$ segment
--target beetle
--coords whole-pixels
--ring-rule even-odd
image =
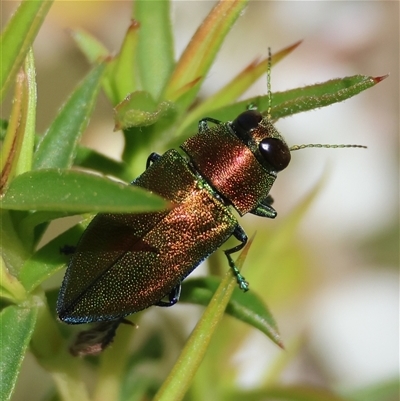
[[[158,212],[129,214],[112,214],[102,213],[95,216],[83,234],[70,260],[57,301],[57,314],[62,321],[73,324],[116,320],[154,305],[170,306],[176,303],[179,297],[182,280],[207,257],[233,236],[240,241],[238,245],[224,252],[242,290],[248,291],[248,284],[235,265],[231,254],[243,249],[248,237],[229,208],[234,207],[240,215],[251,213],[263,217],[274,218],[277,214],[271,205],[272,201],[269,192],[276,178],[277,173],[287,167],[291,158],[289,147],[269,119],[256,110],[250,109],[242,113],[232,122],[224,123],[211,118],[202,119],[199,123],[198,133],[184,142],[181,147],[186,157],[173,148],[161,156],[153,152],[148,158],[146,171],[131,183],[156,193],[175,204],[172,209]]]
[[[69,324],[98,323],[96,329],[82,332],[71,349],[75,355],[84,355],[101,351],[111,342],[119,323],[131,323],[124,317],[154,305],[163,306],[172,306],[178,301],[182,282],[202,261],[219,248],[233,235],[240,243],[224,252],[241,289],[247,292],[249,285],[235,264],[231,255],[244,247],[248,238],[231,209],[235,209],[240,216],[250,213],[264,218],[275,218],[277,213],[272,206],[273,201],[269,193],[279,172],[289,165],[292,151],[309,147],[365,147],[358,145],[330,145],[312,144],[289,147],[271,121],[270,62],[267,77],[269,104],[266,116],[251,106],[230,122],[224,122],[211,118],[205,118],[199,121],[197,133],[188,139],[180,146],[182,152],[172,149],[161,155],[153,153],[148,157],[145,171],[131,183],[158,194],[172,203],[174,208],[162,211],[130,214],[101,213],[95,216],[86,229],[70,259],[58,297],[56,309],[60,320]]]

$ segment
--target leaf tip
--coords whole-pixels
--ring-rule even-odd
[[[128,26],[128,31],[134,31],[140,28],[140,22],[135,19],[132,19],[129,28]]]
[[[376,84],[380,82],[389,77],[390,74],[387,74],[382,76],[376,77],[372,77],[372,79],[374,82],[374,84]]]
[[[258,66],[260,62],[260,58],[258,57],[256,58],[248,64],[244,70],[244,72],[248,72],[251,71]]]
[[[287,48],[287,52],[289,53],[296,49],[303,41],[303,39],[301,39],[299,40],[293,44],[291,45]]]
[[[183,85],[182,87],[170,89],[170,90],[165,97],[167,99],[175,101],[184,95],[197,84],[201,81],[202,77],[200,76]]]
[[[278,335],[275,339],[275,343],[283,350],[285,350],[285,347],[279,336]]]

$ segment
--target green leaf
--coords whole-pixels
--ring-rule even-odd
[[[215,94],[209,97],[200,103],[194,108],[187,113],[183,122],[180,124],[179,129],[176,133],[177,136],[193,123],[196,123],[214,110],[222,107],[233,102],[241,95],[263,74],[267,72],[269,59],[267,57],[261,61],[256,60],[251,63]],[[285,48],[272,56],[271,63],[272,66],[280,61],[294,50],[300,45],[301,41],[299,41],[294,44]]]
[[[350,392],[349,397],[352,401],[398,401],[400,398],[400,385],[399,378],[394,377],[393,379],[373,384],[361,389],[354,391]]]
[[[33,56],[33,52],[31,50],[27,55],[24,66],[17,75],[16,86],[10,122],[8,125],[0,157],[1,163],[1,170],[0,189],[2,192],[7,185],[14,176],[31,169],[35,134],[36,106],[36,89],[35,72]]]
[[[280,401],[278,400],[287,401],[351,401],[338,395],[326,389],[314,387],[298,386],[277,386],[275,387],[271,387],[264,390],[251,391],[247,392],[236,392],[231,396],[229,395],[224,399],[229,400],[243,400],[250,401],[269,400]]]
[[[229,269],[193,331],[190,336],[176,363],[156,395],[153,401],[167,401],[171,400],[178,401],[182,400],[192,381],[196,372],[199,368],[217,325],[221,321],[233,291],[237,284],[236,278],[231,269]],[[252,242],[251,238],[242,251],[236,263],[239,270],[242,266]]]
[[[74,165],[90,169],[103,174],[104,175],[108,175],[116,177],[124,181],[129,182],[134,178],[129,171],[127,165],[122,161],[118,161],[87,147],[78,144],[77,153],[74,161]],[[0,120],[0,141],[4,140],[8,123],[6,120]],[[39,135],[34,135],[34,142],[38,143],[41,138]]]
[[[175,102],[180,98],[179,102],[183,108],[190,104],[196,96],[202,82],[205,78],[225,37],[238,17],[247,4],[247,1],[239,0],[221,1],[216,4],[192,38],[177,64],[170,78],[164,91],[163,98]],[[183,94],[182,89],[188,86],[188,91]],[[189,85],[195,83],[193,87]]]
[[[36,36],[44,19],[52,4],[53,0],[38,0],[34,1],[22,1],[18,8],[4,29],[0,37],[0,46],[1,50],[0,55],[1,59],[0,66],[0,102],[4,97],[8,86],[13,80]]]
[[[24,123],[23,132],[24,130],[20,154],[16,168],[16,175],[26,172],[31,170],[34,146],[35,140],[36,118],[37,89],[36,86],[36,74],[32,47],[26,57],[24,65],[24,71],[26,75],[26,92],[25,111],[24,109],[25,116],[23,119]]]
[[[28,244],[33,244],[28,248],[33,250],[47,227],[49,222],[53,220],[70,216],[76,214],[72,212],[71,213],[63,212],[36,211],[34,212],[26,212],[24,216],[21,217],[18,224],[18,231],[21,241],[25,246]]]
[[[326,106],[343,101],[358,94],[363,91],[375,85],[387,77],[387,75],[382,77],[374,77],[359,75],[349,77],[331,80],[323,83],[292,90],[282,93],[281,97],[273,95],[273,107],[271,111],[272,118],[276,119],[317,108]],[[274,98],[278,98],[275,105]]]
[[[226,308],[226,313],[260,330],[279,346],[283,347],[275,320],[262,300],[258,297],[256,293],[252,291],[245,293],[237,287],[233,291],[232,295]],[[186,280],[182,284],[182,293],[180,299],[181,302],[189,302],[199,304],[204,306],[208,305],[219,285],[221,280],[216,277],[211,276]]]
[[[68,257],[61,252],[61,249],[66,246],[75,246],[83,233],[84,230],[91,220],[90,218],[66,231],[48,243],[29,258],[23,265],[19,275],[19,279],[27,292],[31,292],[39,285],[58,271],[65,267],[65,266],[68,261]]]
[[[332,104],[346,100],[375,85],[388,76],[377,77],[357,75],[355,76],[335,79],[322,83],[294,89],[283,92],[277,92],[272,94],[272,101],[271,118],[274,120],[317,108],[328,106]],[[269,102],[268,95],[255,97],[212,111],[208,115],[202,117],[211,117],[224,122],[233,120],[251,104],[254,105],[265,114],[268,108]],[[193,122],[184,132],[179,138],[179,143],[197,131],[197,122]],[[178,143],[176,139],[170,142],[170,146],[174,146]]]
[[[135,63],[137,56],[136,52],[138,37],[138,32],[140,24],[137,21],[133,20],[127,31],[119,54],[112,58],[110,53],[106,47],[96,38],[87,32],[81,29],[77,29],[71,30],[71,35],[79,48],[91,64],[98,63],[103,60],[108,60],[106,71],[102,82],[104,91],[111,102],[114,106],[122,101],[129,93],[133,92],[137,89]]]
[[[0,400],[5,401],[10,400],[12,394],[16,383],[21,366],[23,360],[34,329],[37,315],[37,309],[32,307],[30,309],[12,305],[5,308],[0,314],[0,356],[0,374],[1,378],[0,383]]]
[[[0,257],[0,297],[8,300],[12,302],[20,302],[26,298],[26,294],[24,289],[21,284],[14,276],[9,273],[5,263],[3,257]]]
[[[26,244],[22,242],[19,234],[16,230],[17,228],[10,212],[0,208],[0,220],[1,256],[4,261],[7,270],[12,276],[18,277],[18,274],[24,262],[29,256],[31,252]],[[1,205],[1,198],[0,203]]]
[[[8,121],[0,118],[0,140],[4,140],[6,133],[6,132],[8,125]]]
[[[76,89],[61,109],[59,113],[54,121],[39,143],[34,157],[34,169],[57,168],[67,168],[71,167],[76,153],[76,148],[81,136],[88,124],[90,116],[93,110],[106,64],[102,63],[97,66],[93,69]]]
[[[119,104],[115,107],[115,130],[126,129],[132,127],[141,127],[155,124],[160,118],[174,114],[175,109],[173,102],[163,101],[158,104],[157,105],[148,92],[138,91],[129,95]]]
[[[81,51],[87,59],[91,64],[100,63],[105,59],[110,56],[108,49],[99,41],[93,36],[89,33],[82,29],[71,29],[70,32],[71,36]]]
[[[134,18],[140,23],[137,54],[137,62],[142,89],[150,93],[154,99],[158,99],[161,91],[170,75],[174,65],[173,42],[170,15],[170,6],[169,1],[138,1],[134,3]]]
[[[137,21],[133,20],[127,31],[119,53],[111,62],[107,69],[103,85],[105,91],[109,99],[114,106],[121,102],[128,94],[136,91],[138,87],[135,68],[135,62],[138,56],[137,51],[138,33],[140,25]]]
[[[54,317],[54,312],[49,310],[46,299],[41,291],[37,291],[36,299],[36,303],[39,307],[36,325],[30,344],[30,350],[40,365],[45,367],[47,371],[51,374],[53,381],[61,400],[66,401],[89,401],[88,391],[82,376],[82,360],[71,356],[68,351],[67,346],[60,333],[60,326],[56,321]]]
[[[308,271],[305,267],[308,260],[305,250],[298,247],[295,238],[301,222],[317,197],[320,193],[327,179],[327,174],[324,174],[312,189],[299,201],[291,212],[276,222],[277,226],[274,230],[272,236],[267,228],[260,227],[258,236],[255,240],[257,247],[257,253],[252,252],[249,256],[249,265],[256,267],[246,272],[246,277],[251,285],[251,289],[258,292],[262,298],[267,296],[269,305],[280,304],[289,298],[294,296],[309,278]],[[275,267],[279,265],[279,270]],[[264,279],[268,276],[268,280]]]
[[[1,170],[0,179],[0,194],[4,192],[5,189],[16,173],[16,169],[23,142],[25,125],[27,114],[28,92],[27,78],[25,72],[21,69],[17,76],[15,90],[11,115],[0,156],[0,166]]]
[[[133,177],[128,170],[126,163],[114,160],[106,156],[91,149],[82,146],[78,146],[77,150],[77,154],[75,158],[74,165],[90,169],[103,174],[104,175],[110,175],[118,178],[124,181],[128,182],[132,181]]]
[[[156,195],[134,186],[121,184],[104,177],[77,171],[54,169],[48,169],[28,172],[16,177],[10,185],[5,195],[1,200],[2,209],[21,210],[31,210],[58,211],[77,214],[86,212],[130,213],[160,210],[167,207],[168,203]]]

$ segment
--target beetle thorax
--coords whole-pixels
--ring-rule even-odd
[[[185,141],[181,147],[188,155],[195,168],[226,201],[234,206],[241,215],[253,210],[268,193],[275,179],[275,173],[266,171],[257,160],[251,149],[238,138],[227,123],[206,129]]]

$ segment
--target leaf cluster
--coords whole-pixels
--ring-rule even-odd
[[[218,323],[225,312],[260,330],[282,347],[276,323],[265,304],[255,293],[241,294],[229,272],[224,278],[211,277],[188,280],[184,287],[181,301],[208,306],[166,381],[161,385],[159,378],[141,371],[138,365],[159,360],[165,349],[158,334],[152,335],[138,352],[126,353],[126,347],[133,330],[128,327],[121,328],[118,341],[95,363],[74,358],[67,351],[66,331],[55,318],[54,307],[55,291],[44,291],[42,284],[65,266],[66,259],[59,250],[67,244],[76,244],[90,218],[86,219],[39,248],[39,243],[50,221],[66,216],[95,212],[130,213],[159,210],[169,207],[166,201],[141,189],[123,183],[131,180],[156,141],[164,148],[177,146],[196,131],[199,119],[208,116],[224,121],[232,120],[251,103],[266,113],[269,103],[268,95],[237,102],[237,98],[267,70],[267,59],[252,62],[221,89],[207,99],[198,101],[199,90],[228,32],[246,5],[248,1],[221,1],[212,10],[198,29],[179,59],[174,56],[169,1],[135,1],[131,22],[117,55],[113,56],[100,41],[83,30],[71,31],[72,37],[91,65],[91,70],[71,93],[44,134],[39,136],[35,128],[37,94],[32,44],[52,4],[52,0],[22,1],[1,34],[0,98],[4,100],[7,90],[14,89],[10,118],[1,121],[0,134],[2,143],[0,187],[1,201],[1,281],[0,398],[7,401],[11,398],[25,354],[29,349],[38,361],[53,377],[56,391],[51,400],[137,400],[141,399],[178,400],[193,394],[193,381]],[[276,119],[342,101],[378,83],[382,79],[358,75],[273,94],[270,117]],[[115,128],[123,132],[125,144],[120,162],[80,145],[101,89],[105,93],[114,111]],[[302,387],[286,387],[273,383],[253,391],[241,392],[231,384],[221,395],[220,399],[345,400],[329,391]],[[99,372],[94,394],[90,396],[80,373],[85,363]],[[290,221],[297,221],[305,213],[314,193],[293,214]],[[297,43],[273,55],[273,66],[297,47]],[[297,224],[287,224],[287,236],[295,230]]]

